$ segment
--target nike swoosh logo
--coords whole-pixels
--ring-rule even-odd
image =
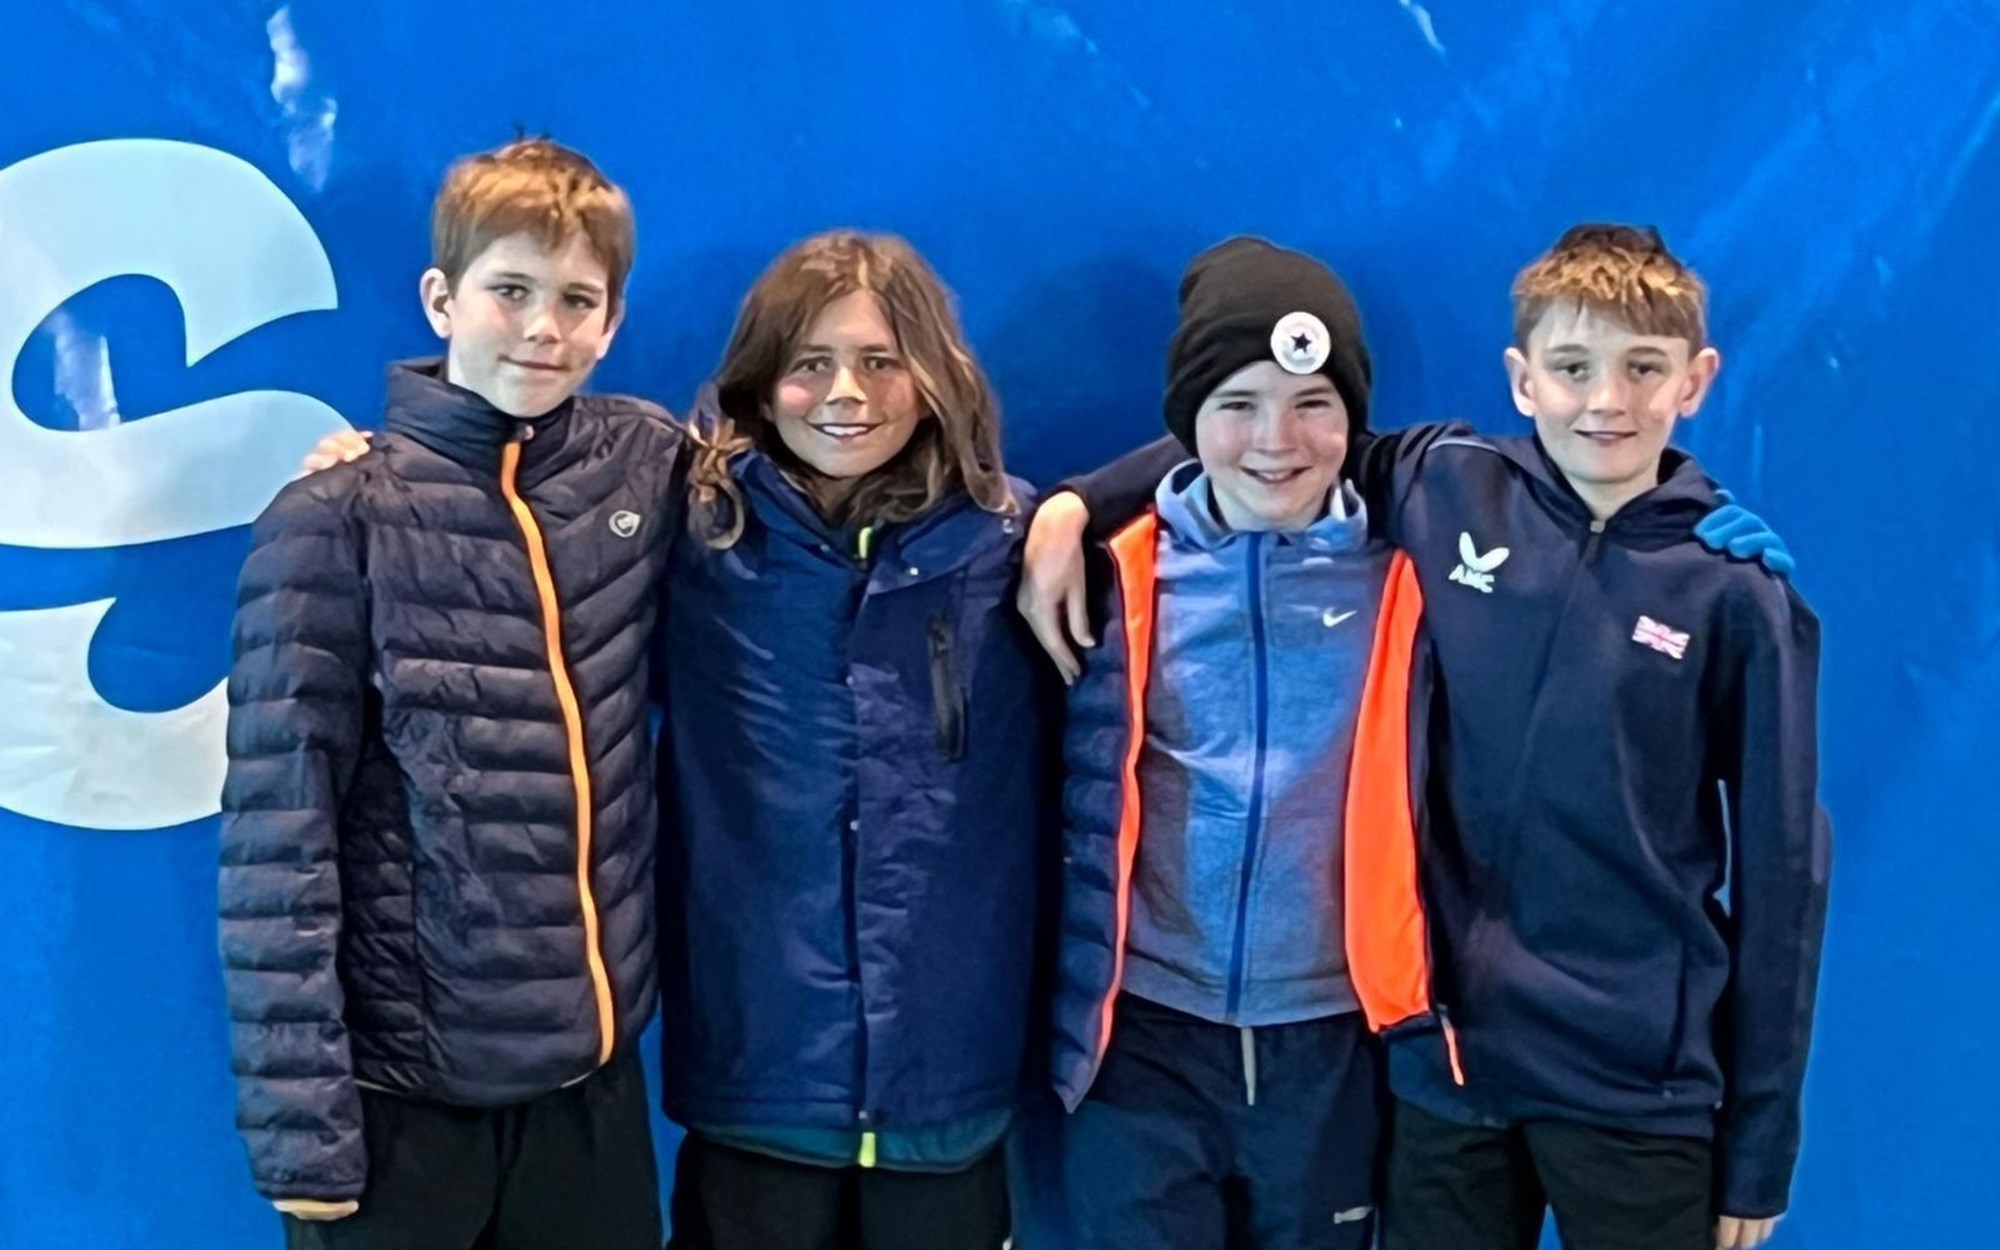
[[[1335,616],[1323,616],[1323,621],[1326,627],[1330,628],[1335,627],[1357,614],[1354,609]]]

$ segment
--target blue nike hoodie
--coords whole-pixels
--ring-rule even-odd
[[[1147,735],[1137,768],[1146,833],[1137,850],[1124,990],[1211,1021],[1257,1027],[1315,1019],[1356,1009],[1344,946],[1341,817],[1358,702],[1390,551],[1369,537],[1366,513],[1349,485],[1337,487],[1327,514],[1298,532],[1236,532],[1216,518],[1208,475],[1189,461],[1160,485],[1157,633],[1146,697]]]

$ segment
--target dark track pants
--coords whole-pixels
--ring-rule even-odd
[[[1461,1126],[1397,1100],[1394,1108],[1385,1197],[1384,1250],[1535,1250],[1547,1209],[1552,1209],[1565,1250],[1709,1250],[1713,1245],[1713,1149],[1709,1140],[1639,1133],[1559,1121],[1534,1121],[1502,1129]]]
[[[358,1213],[338,1221],[283,1220],[288,1250],[658,1250],[662,1235],[648,1096],[637,1052],[629,1050],[586,1079],[523,1104],[489,1110],[415,1101],[365,1089],[361,1091],[369,1174]]]
[[[1385,1094],[1381,1052],[1358,1012],[1245,1032],[1126,995],[1117,1004],[1111,1043],[1095,1085],[1063,1130],[1064,1185],[1076,1250],[1363,1250],[1371,1244]]]
[[[996,1147],[964,1170],[946,1173],[916,1172],[876,1168],[816,1166],[726,1146],[691,1132],[681,1146],[674,1189],[672,1250],[1000,1250],[1010,1233],[1005,1147]]]

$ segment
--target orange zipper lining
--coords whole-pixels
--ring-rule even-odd
[[[519,441],[511,441],[502,448],[501,489],[524,537],[540,605],[551,673],[565,729],[576,806],[577,860],[576,876],[584,923],[587,959],[595,993],[600,1029],[599,1065],[609,1061],[615,1041],[614,1006],[609,979],[600,948],[600,925],[590,879],[593,801],[580,705],[569,676],[562,645],[558,599],[541,530],[530,508],[517,492],[516,480],[521,450]]]
[[[1118,836],[1112,978],[1100,1007],[1100,1026],[1094,1060],[1099,1067],[1108,1051],[1123,974],[1130,919],[1130,893],[1141,829],[1142,805],[1137,772],[1145,740],[1145,698],[1150,669],[1155,605],[1157,516],[1150,511],[1118,532],[1109,542],[1124,602],[1123,628],[1127,645],[1127,682],[1126,697],[1129,737],[1121,771],[1121,804]]]

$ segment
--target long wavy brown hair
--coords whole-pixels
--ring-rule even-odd
[[[1018,507],[1006,478],[1000,447],[998,404],[990,385],[966,343],[949,292],[911,244],[894,235],[838,230],[811,236],[788,249],[771,264],[747,293],[713,383],[714,411],[691,423],[695,451],[689,482],[697,510],[705,517],[709,545],[724,549],[740,538],[746,517],[743,497],[728,464],[735,452],[754,446],[776,461],[831,524],[877,524],[911,520],[960,488],[988,512],[1011,512]],[[769,414],[774,393],[801,339],[825,307],[857,291],[874,296],[892,330],[926,414],[904,449],[846,493],[788,450]]]

